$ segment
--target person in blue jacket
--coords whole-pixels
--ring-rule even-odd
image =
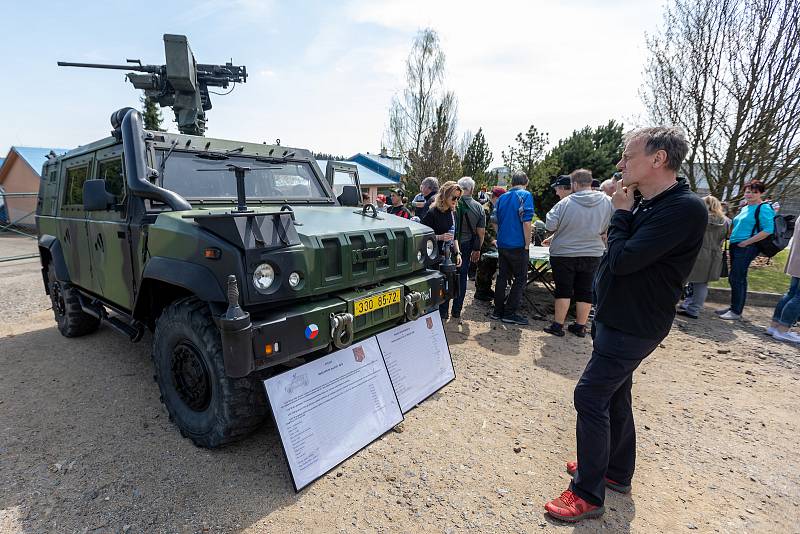
[[[511,189],[499,198],[495,207],[497,230],[497,246],[499,258],[499,270],[495,290],[494,309],[489,318],[512,324],[525,325],[529,324],[528,319],[518,313],[526,283],[529,260],[529,249],[531,241],[531,223],[534,213],[534,202],[531,193],[526,190],[529,180],[525,173],[515,173],[511,179]],[[513,282],[506,298],[506,285],[513,276]]]
[[[741,318],[746,301],[747,291],[747,277],[749,266],[759,253],[756,243],[769,237],[773,233],[775,212],[770,203],[761,201],[766,188],[761,181],[753,180],[745,184],[744,195],[746,203],[734,219],[730,239],[729,249],[730,259],[729,282],[731,290],[731,303],[729,308],[716,311],[722,319],[731,320],[737,320]],[[758,225],[755,219],[758,214]]]

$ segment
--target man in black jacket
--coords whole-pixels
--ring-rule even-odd
[[[708,213],[703,203],[676,174],[689,149],[683,133],[677,128],[655,127],[636,130],[628,135],[622,158],[617,166],[623,175],[611,200],[616,210],[610,222],[607,251],[601,261],[595,280],[596,314],[592,334],[594,342],[592,355],[574,391],[574,403],[577,413],[577,462],[567,462],[567,471],[574,477],[569,489],[544,507],[555,518],[571,522],[602,515],[606,487],[619,492],[629,493],[635,464],[635,430],[631,404],[632,374],[645,357],[655,350],[669,332],[683,285],[690,272],[702,244]]]

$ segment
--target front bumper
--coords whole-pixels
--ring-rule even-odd
[[[226,374],[232,377],[243,377],[254,371],[278,365],[298,357],[318,352],[327,352],[342,345],[341,331],[333,327],[337,320],[349,321],[350,337],[343,342],[347,344],[365,338],[436,309],[448,295],[444,275],[438,271],[428,270],[385,282],[367,289],[350,290],[334,294],[325,299],[291,304],[279,310],[255,317],[250,321],[232,324],[223,317],[215,317],[221,333]],[[356,300],[393,290],[400,289],[401,301],[355,317],[354,304]],[[335,343],[334,336],[340,338]]]

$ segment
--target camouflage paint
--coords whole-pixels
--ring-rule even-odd
[[[381,213],[377,218],[362,214],[361,208],[337,206],[332,191],[310,153],[300,149],[148,131],[148,164],[153,168],[160,159],[155,152],[177,146],[184,150],[224,151],[242,148],[237,155],[286,158],[308,162],[328,195],[328,201],[292,203],[298,244],[273,248],[255,246],[251,235],[231,242],[197,222],[196,217],[231,212],[234,200],[209,199],[194,203],[192,211],[156,211],[148,200],[126,195],[123,209],[85,212],[82,206],[63,206],[66,168],[89,164],[89,178],[97,178],[98,163],[122,154],[122,144],[109,137],[75,150],[50,163],[59,170],[57,184],[44,190],[43,207],[58,199],[54,217],[39,213],[40,234],[52,234],[61,242],[71,281],[81,289],[147,323],[149,308],[139,305],[148,265],[161,261],[177,261],[203,268],[221,291],[229,274],[237,275],[243,307],[253,316],[253,349],[257,367],[272,365],[279,360],[327,347],[330,343],[330,313],[353,313],[355,300],[399,287],[403,297],[414,291],[424,294],[424,309],[434,310],[440,301],[441,274],[426,268],[427,258],[416,259],[434,233],[424,225]],[[385,329],[405,320],[405,301],[359,316],[353,323],[357,339]],[[276,267],[276,280],[267,291],[258,291],[252,283],[254,268],[267,261]],[[247,205],[260,220],[271,220],[283,203],[253,201]],[[293,350],[268,359],[264,353],[262,344],[272,339]],[[212,227],[230,237],[253,226],[236,225],[231,217],[223,218],[232,228]],[[313,323],[318,325],[320,332],[312,341],[304,337],[305,328]],[[302,281],[296,289],[289,286],[288,277],[292,272],[300,273]],[[218,259],[205,258],[206,247],[220,250]],[[219,299],[216,310],[225,305],[223,297]]]

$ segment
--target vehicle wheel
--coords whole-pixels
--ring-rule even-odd
[[[208,306],[194,297],[179,300],[169,305],[157,320],[153,343],[153,361],[162,401],[168,410],[171,419],[178,427],[182,436],[189,438],[199,447],[213,448],[241,439],[259,427],[267,413],[266,398],[263,386],[257,376],[232,378],[225,375],[222,347],[219,331],[213,321]]]
[[[54,316],[61,334],[66,337],[76,337],[88,334],[97,330],[100,323],[99,319],[84,312],[80,305],[76,289],[71,284],[60,281],[56,278],[55,269],[52,263],[48,267],[48,285]]]

